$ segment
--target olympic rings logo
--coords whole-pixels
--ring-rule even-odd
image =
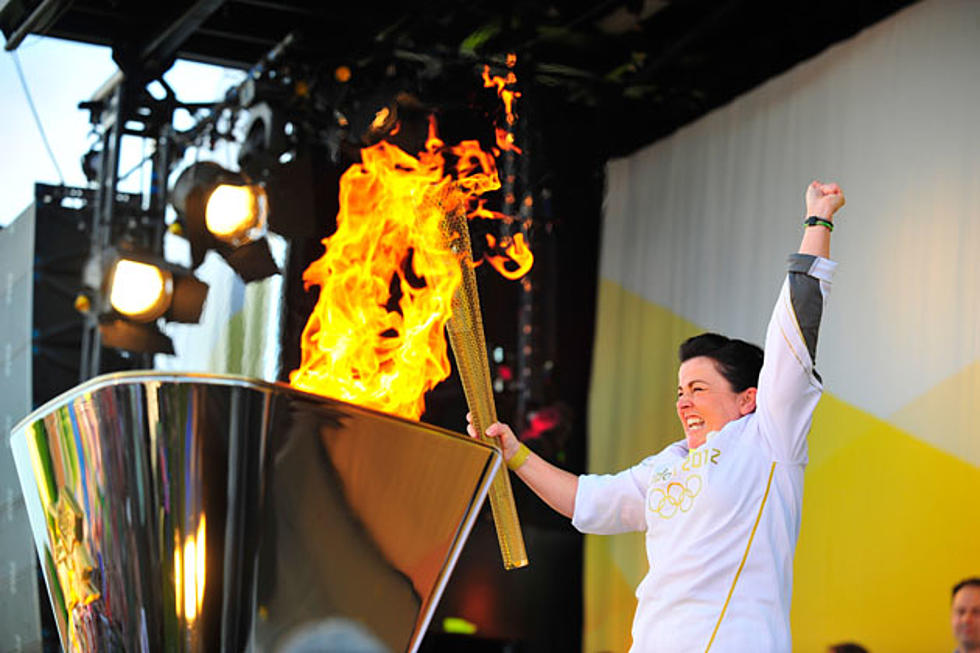
[[[696,474],[692,474],[683,482],[671,482],[664,488],[656,487],[649,492],[648,503],[649,509],[664,519],[670,519],[679,512],[687,512],[693,505],[694,498],[700,493],[703,483],[701,477]]]

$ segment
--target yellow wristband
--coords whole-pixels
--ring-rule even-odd
[[[516,471],[524,464],[531,453],[531,450],[525,445],[521,443],[518,450],[506,463],[509,469]]]

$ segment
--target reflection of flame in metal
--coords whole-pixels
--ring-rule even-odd
[[[185,617],[189,625],[193,625],[202,608],[206,578],[206,517],[202,513],[196,532],[186,536],[182,547],[177,541],[174,548],[174,581],[177,615]]]
[[[196,546],[197,547],[196,562],[196,605],[199,609],[202,604],[206,577],[206,517],[202,514],[200,522],[198,526]]]
[[[183,574],[183,563],[182,548],[178,540],[174,547],[174,577],[175,599],[175,606],[177,617],[181,618],[185,612],[184,607]]]

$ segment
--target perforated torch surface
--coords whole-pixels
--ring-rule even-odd
[[[452,250],[458,254],[462,271],[462,281],[453,298],[453,314],[448,323],[448,332],[475,430],[482,441],[499,448],[499,441],[484,434],[488,426],[497,421],[475,274],[471,265],[472,257],[466,217],[460,210],[447,215],[447,230]],[[507,469],[502,466],[491,485],[489,496],[499,544],[505,568],[512,569],[527,566],[528,560]]]

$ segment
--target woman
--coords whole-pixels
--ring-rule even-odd
[[[807,461],[807,434],[823,385],[813,366],[819,324],[836,264],[828,259],[833,216],[845,201],[839,185],[814,182],[806,190],[807,221],[799,252],[790,257],[789,270],[767,329],[765,359],[757,346],[711,333],[693,337],[681,345],[676,409],[685,437],[617,475],[575,475],[555,467],[528,450],[505,424],[495,423],[486,432],[499,439],[506,462],[531,489],[582,532],[602,535],[645,530],[649,571],[637,589],[638,604],[633,624],[633,651],[686,651],[783,652],[791,650],[789,622],[793,557],[799,532],[804,467]]]

